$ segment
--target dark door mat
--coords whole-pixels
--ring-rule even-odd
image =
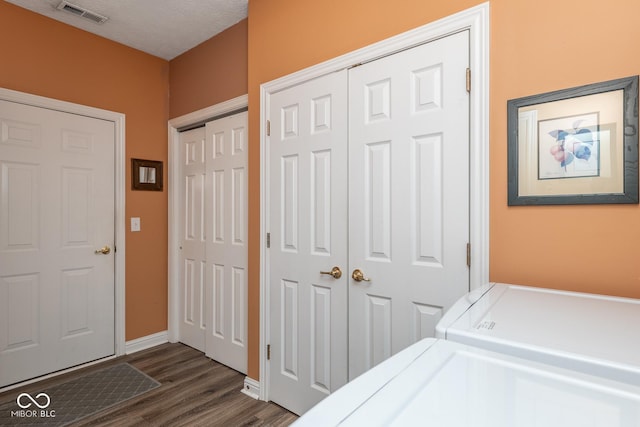
[[[0,426],[28,426],[33,425],[44,426],[63,426],[86,417],[158,387],[161,384],[127,363],[122,363],[98,371],[92,372],[80,377],[35,393],[27,394],[16,391],[16,399],[10,402],[0,406]]]

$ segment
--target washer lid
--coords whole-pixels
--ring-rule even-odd
[[[640,333],[637,328],[640,323],[640,300],[502,284],[495,284],[472,304],[467,304],[466,310],[441,326],[448,339],[545,362],[582,370],[616,379],[624,379],[625,374],[615,371],[620,370],[637,374],[633,380],[640,384]]]
[[[432,425],[442,427],[511,427],[515,426],[576,427],[588,426],[595,427],[640,426],[640,387],[585,374],[443,340],[439,340],[427,348],[416,358],[382,385],[368,389],[363,396],[362,383],[375,373],[369,371],[331,395],[298,420],[296,426],[313,425],[382,426]],[[356,397],[362,402],[347,412],[343,409],[336,414],[334,407]],[[325,419],[313,417],[323,413]]]

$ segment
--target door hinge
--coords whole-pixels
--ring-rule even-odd
[[[471,90],[471,72],[470,68],[467,68],[466,71],[466,89],[469,94]]]
[[[270,120],[267,120],[266,125],[266,130],[267,136],[270,136]]]
[[[470,267],[471,265],[471,248],[470,243],[467,243],[466,250],[466,258],[467,266]]]
[[[268,233],[270,232],[266,233],[266,247],[269,248],[270,248],[270,233]]]
[[[271,352],[271,347],[269,343],[267,346],[267,360],[270,360]]]

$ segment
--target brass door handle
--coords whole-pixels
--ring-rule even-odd
[[[101,254],[106,255],[110,253],[111,252],[111,248],[107,245],[106,244],[103,248],[95,250],[95,254]]]
[[[352,273],[352,279],[353,279],[358,282],[364,281],[369,282],[371,281],[371,279],[366,277],[364,277],[364,275],[361,270],[357,269],[355,269]]]
[[[335,279],[339,279],[342,275],[341,269],[339,267],[335,266],[334,266],[331,271],[328,272],[322,271],[319,273],[322,274],[330,275]]]

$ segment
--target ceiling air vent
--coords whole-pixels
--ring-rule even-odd
[[[64,0],[58,5],[57,9],[67,12],[91,21],[95,23],[101,24],[108,20],[107,17],[94,12],[77,5],[68,2]]]

